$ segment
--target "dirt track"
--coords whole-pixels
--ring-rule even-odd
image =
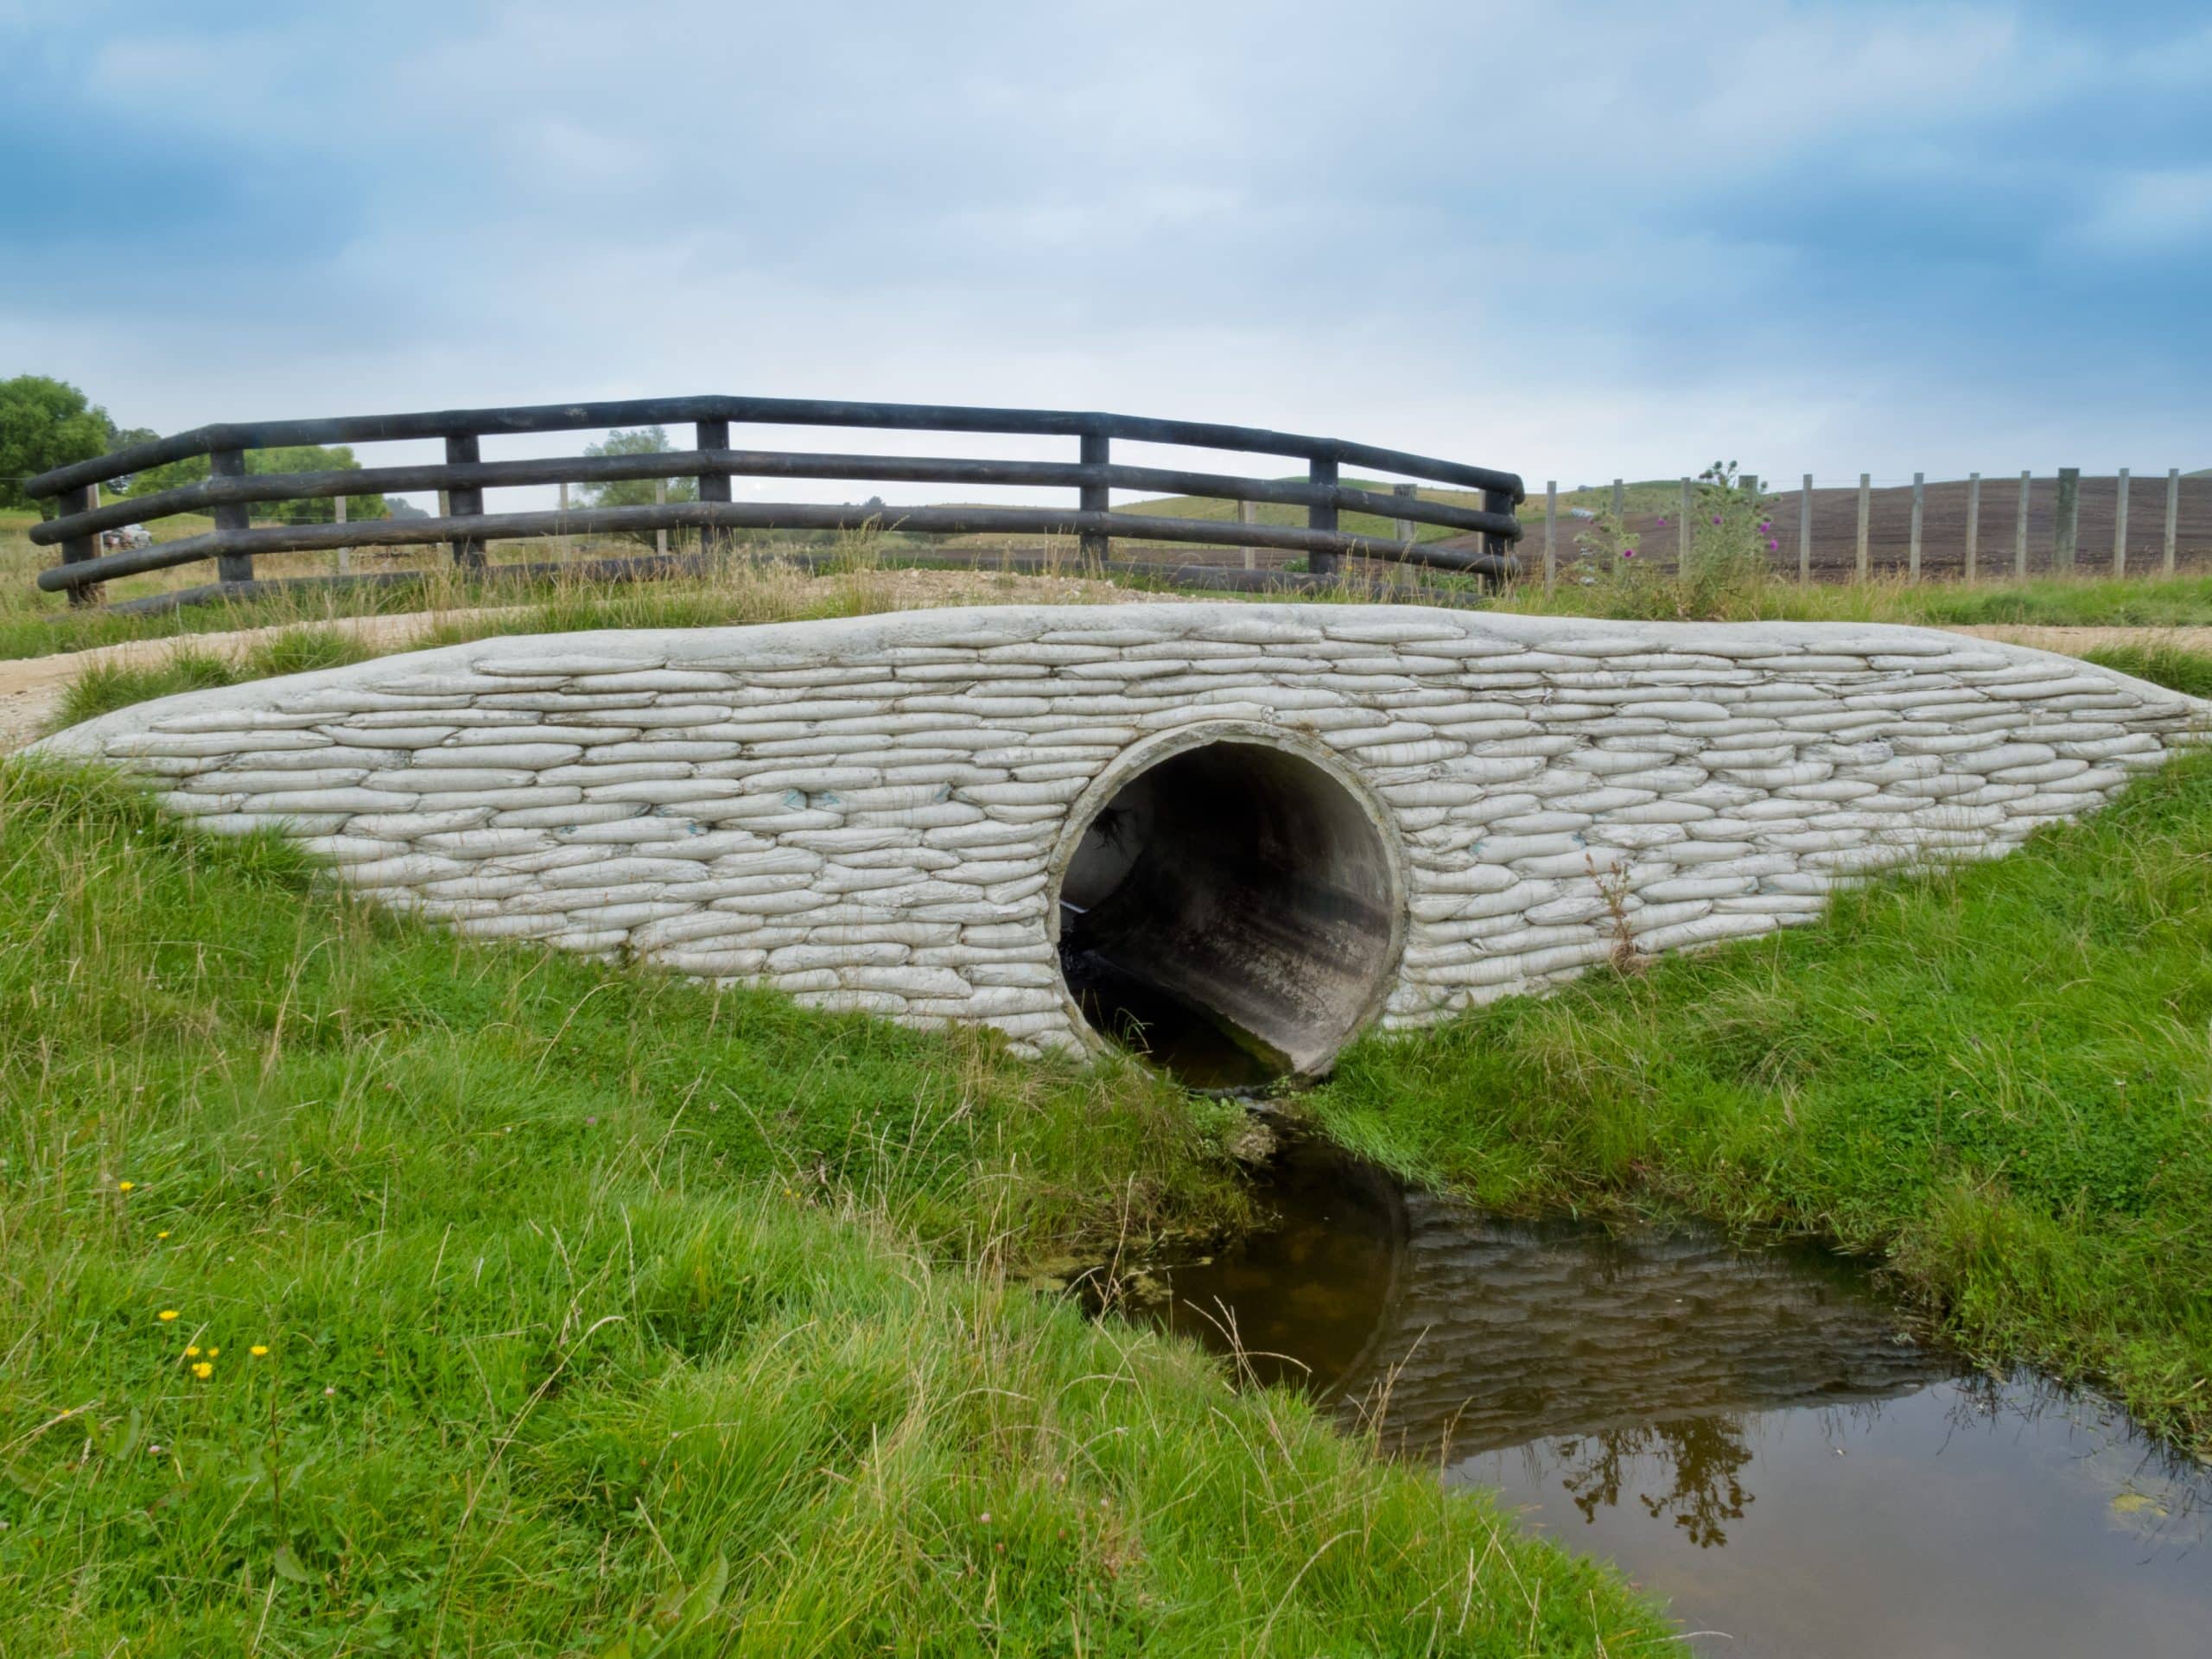
[[[26,746],[46,730],[60,709],[66,688],[85,668],[96,664],[158,664],[182,645],[236,659],[260,640],[285,631],[284,626],[173,636],[36,658],[0,660],[0,754]],[[1109,583],[1063,577],[1009,575],[988,572],[899,570],[871,574],[869,582],[887,584],[887,610],[975,603],[1148,603],[1177,599],[1177,594],[1135,591]],[[499,616],[505,609],[435,613],[415,613],[346,618],[304,626],[327,627],[364,640],[379,652],[398,650],[442,624]]]

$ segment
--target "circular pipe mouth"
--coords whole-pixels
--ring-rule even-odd
[[[1219,725],[1180,732],[1121,756],[1080,802],[1056,862],[1054,918],[1065,992],[1090,1032],[1141,1054],[1195,1086],[1232,1090],[1319,1073],[1379,1009],[1402,944],[1404,906],[1399,855],[1381,810],[1358,780],[1319,746],[1261,728]]]

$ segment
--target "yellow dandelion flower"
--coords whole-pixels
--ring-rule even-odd
[[[266,1344],[257,1344],[251,1346],[249,1351],[251,1355],[257,1357],[264,1357],[270,1351]]]
[[[162,1322],[171,1322],[179,1318],[179,1311],[173,1309],[165,1309],[160,1311],[157,1315],[158,1319]]]
[[[170,1236],[170,1230],[160,1230],[156,1235],[157,1240],[162,1240]]]
[[[200,1361],[191,1367],[194,1376],[201,1380],[206,1380],[212,1376],[213,1366],[207,1361]]]
[[[202,1351],[198,1345],[188,1345],[185,1351],[187,1358],[198,1358]]]
[[[118,1190],[121,1192],[127,1192],[135,1189],[135,1183],[129,1180],[122,1180],[118,1183]]]
[[[211,1346],[206,1351],[210,1359],[219,1357],[220,1349],[215,1346]]]

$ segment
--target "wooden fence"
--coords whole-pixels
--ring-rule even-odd
[[[1807,473],[1795,490],[1763,489],[1756,477],[1739,480],[1769,506],[1770,554],[1778,568],[1803,580],[1859,581],[1890,575],[1988,580],[2041,575],[2168,575],[2212,554],[2212,474],[2183,474],[2178,467],[2140,480],[2128,469],[2095,477],[2070,467],[2039,478],[2030,473],[1930,483],[1919,473],[1908,483],[1877,486],[1867,474],[1846,485],[1821,486]],[[1630,512],[1629,486],[1614,479],[1609,500],[1614,516],[1643,552],[1681,560],[1689,555],[1699,483],[1681,478],[1664,508],[1651,506],[1648,486],[1636,486],[1646,505]],[[1557,484],[1548,482],[1537,534],[1547,582],[1576,556],[1576,520],[1560,513]]]
[[[257,555],[444,543],[462,568],[481,568],[492,541],[696,530],[709,556],[728,547],[735,531],[894,529],[911,532],[1075,537],[1086,559],[1109,561],[1116,537],[1303,553],[1315,578],[1332,578],[1340,557],[1353,556],[1503,580],[1512,573],[1522,480],[1508,473],[1346,441],[1233,426],[1087,412],[712,396],[208,426],[42,474],[26,486],[31,495],[60,499],[60,516],[33,528],[32,541],[60,547],[61,562],[40,572],[38,585],[87,603],[108,579],[213,560],[225,592],[251,583]],[[1072,462],[732,449],[733,423],[1055,436],[1076,440]],[[732,500],[736,476],[957,486],[1059,487],[1075,493],[1071,506],[855,506]],[[666,453],[484,461],[485,437],[690,423],[696,447]],[[255,448],[441,439],[444,461],[293,474],[251,474],[245,455]],[[491,490],[579,484],[696,478],[697,501],[501,512],[486,507]],[[438,515],[321,524],[252,524],[255,505],[429,489],[442,494]],[[1304,460],[1304,482],[1115,463],[1115,440]],[[1112,512],[1113,489],[1215,499],[1240,504],[1236,518],[1206,519]],[[184,512],[211,513],[213,530],[154,545],[101,552],[101,531]],[[169,462],[205,455],[209,475],[180,487],[100,504],[99,486]],[[1387,494],[1342,484],[1345,465],[1481,493],[1480,509],[1419,498],[1408,483]],[[1345,510],[1394,519],[1394,537],[1344,532],[1338,518]],[[1305,525],[1257,523],[1249,503],[1303,506]],[[1461,532],[1455,541],[1418,543],[1416,524]]]

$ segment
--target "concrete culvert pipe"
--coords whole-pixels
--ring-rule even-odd
[[[1090,1030],[1135,1050],[1197,1086],[1234,1088],[1319,1072],[1378,1009],[1402,944],[1403,899],[1396,853],[1380,810],[1333,757],[1293,739],[1241,731],[1133,751],[1096,784],[1072,823],[1056,892],[1060,963],[1068,993]]]

